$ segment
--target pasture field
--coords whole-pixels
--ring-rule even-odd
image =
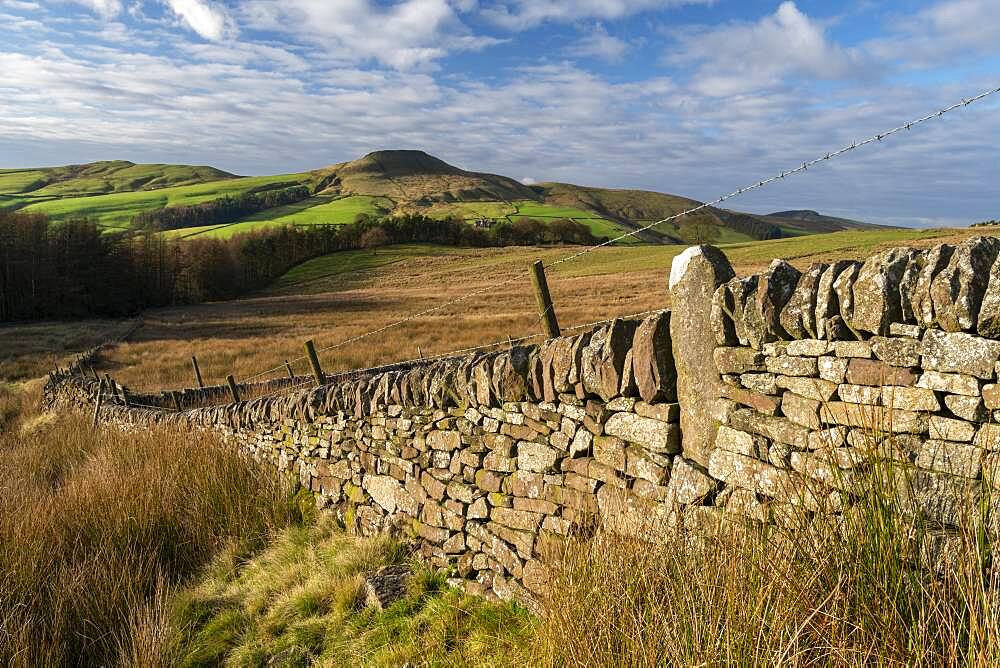
[[[228,238],[238,234],[285,225],[341,225],[353,222],[356,216],[363,213],[377,216],[386,213],[392,203],[384,198],[364,196],[351,196],[339,198],[317,196],[298,203],[277,207],[256,213],[236,223],[188,228],[169,231],[165,233],[172,238],[199,238],[203,237]]]
[[[127,228],[133,217],[139,213],[164,207],[197,204],[230,195],[239,195],[254,189],[269,187],[287,187],[309,181],[309,175],[304,173],[261,177],[247,177],[189,185],[146,190],[54,199],[29,204],[21,210],[30,213],[42,213],[57,221],[75,217],[86,217],[106,228]]]
[[[322,349],[473,292],[483,293],[358,342],[321,352],[324,368],[332,372],[414,358],[419,347],[425,356],[539,332],[530,282],[524,272],[535,259],[551,261],[577,251],[568,247],[481,249],[409,245],[336,253],[299,265],[267,290],[242,300],[150,310],[145,315],[145,324],[130,340],[107,351],[104,369],[136,390],[185,387],[191,384],[190,355],[197,354],[207,383],[221,383],[229,372],[244,380],[289,360],[301,358],[303,341],[312,337]],[[667,307],[666,281],[671,260],[684,246],[605,247],[549,270],[550,285],[562,328]],[[810,263],[844,257],[863,258],[875,250],[896,245],[925,246],[975,235],[975,230],[880,230],[847,232],[722,246],[741,273],[764,268],[775,257],[785,258],[801,268]],[[24,339],[16,326],[0,330],[0,349],[6,350],[9,337]],[[32,352],[28,340],[9,365]],[[300,359],[292,364],[300,372],[306,372],[306,361]]]

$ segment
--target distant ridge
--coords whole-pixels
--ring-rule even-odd
[[[190,205],[243,193],[296,186],[308,187],[310,197],[296,204],[262,211],[244,221],[240,230],[254,224],[350,223],[357,215],[418,214],[433,218],[454,217],[489,225],[501,220],[513,222],[530,217],[545,223],[567,218],[587,225],[598,237],[617,238],[633,230],[636,239],[648,243],[685,243],[705,239],[721,243],[768,239],[807,234],[880,227],[855,220],[826,216],[812,210],[789,210],[761,216],[707,206],[693,214],[678,216],[702,203],[683,196],[645,190],[600,188],[553,182],[528,185],[507,176],[462,169],[421,150],[377,150],[359,158],[302,173],[244,178],[212,167],[107,161],[47,168],[0,169],[0,207],[42,212],[59,220],[84,215],[109,228],[126,229],[137,214],[169,206]],[[641,229],[664,218],[671,220],[648,230]],[[705,235],[706,225],[719,229],[716,234]]]

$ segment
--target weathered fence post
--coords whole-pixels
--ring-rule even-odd
[[[239,402],[240,400],[239,390],[234,377],[232,374],[227,376],[227,381],[229,388],[231,394],[234,402]]]
[[[420,360],[423,360],[424,358],[421,348],[418,346],[417,348],[418,356]]]
[[[181,405],[179,395],[179,393],[175,391],[171,391],[171,397],[176,411],[181,413]]]
[[[99,376],[92,366],[88,368],[90,369],[90,371],[94,378],[94,379],[99,381],[101,380]]]
[[[196,380],[199,388],[204,388],[203,381],[198,362],[196,356],[192,355],[191,359]]]
[[[290,379],[294,379],[294,373],[291,365],[288,360],[284,360],[286,361],[284,362],[288,375]]]
[[[310,362],[315,379],[318,385],[323,385],[325,381],[325,377],[312,339],[305,341],[305,349]]]
[[[539,260],[532,264],[532,275],[537,303],[541,318],[544,322],[546,332],[548,339],[560,337],[560,330],[554,307],[547,283],[543,262]]]
[[[98,421],[99,414],[103,401],[104,380],[100,380],[95,401],[95,405],[92,422],[92,427],[96,428]]]

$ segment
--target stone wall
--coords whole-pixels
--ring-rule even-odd
[[[529,605],[548,576],[539,557],[547,540],[606,524],[621,524],[623,518],[652,516],[675,500],[691,503],[707,498],[712,484],[678,457],[681,447],[668,311],[640,320],[619,320],[576,336],[553,339],[541,345],[368,372],[321,387],[221,406],[176,412],[122,405],[108,392],[99,418],[127,429],[159,424],[217,431],[255,457],[295,474],[317,497],[318,505],[337,513],[350,528],[365,535],[391,530],[411,538],[431,565],[452,569],[472,589],[516,598]],[[81,375],[52,377],[45,392],[48,403],[92,410],[98,382]]]
[[[547,545],[567,535],[604,529],[651,538],[669,527],[705,531],[727,516],[768,523],[820,513],[841,513],[865,492],[872,463],[891,460],[904,505],[948,532],[994,474],[1000,450],[998,361],[1000,357],[1000,241],[981,238],[929,250],[893,249],[859,261],[812,265],[801,272],[780,259],[759,275],[737,278],[724,253],[710,246],[691,247],[675,259],[669,276],[671,310],[640,320],[618,320],[579,335],[508,350],[358,372],[321,387],[180,412],[123,406],[108,392],[100,418],[127,429],[162,424],[217,431],[250,454],[293,474],[351,529],[366,534],[392,530],[411,538],[430,564],[453,570],[469,588],[531,603],[548,578],[542,557]],[[46,402],[92,410],[98,383],[75,370],[52,375],[45,391]],[[218,397],[219,387],[190,392],[186,405]],[[167,406],[167,394],[151,398],[155,406]]]
[[[1000,357],[1000,240],[975,237],[955,247],[943,244],[926,251],[900,248],[883,251],[862,262],[844,261],[811,265],[802,272],[778,259],[764,272],[743,278],[733,277],[716,286],[709,316],[715,347],[711,361],[722,382],[711,409],[718,426],[706,465],[709,475],[740,495],[739,505],[747,514],[763,517],[784,503],[804,504],[817,510],[838,511],[864,488],[865,467],[878,460],[895,462],[900,495],[944,529],[957,524],[964,503],[977,499],[984,481],[994,482],[1000,451],[998,364]]]

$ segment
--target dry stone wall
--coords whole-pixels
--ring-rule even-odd
[[[984,483],[996,482],[1000,452],[1000,387],[997,382],[1000,357],[1000,241],[990,238],[974,238],[955,246],[941,245],[925,251],[897,248],[875,254],[863,262],[844,261],[812,265],[801,272],[782,260],[775,260],[766,271],[751,276],[731,278],[717,284],[709,313],[715,345],[711,361],[722,382],[711,410],[718,424],[707,466],[709,475],[739,493],[739,510],[762,518],[785,503],[804,504],[815,510],[839,511],[864,489],[866,467],[879,460],[895,461],[900,494],[942,528],[956,525],[965,503],[976,502]]]
[[[316,495],[318,504],[338,514],[349,528],[366,535],[391,530],[411,538],[428,563],[452,570],[469,588],[532,604],[548,577],[541,556],[548,542],[604,524],[635,530],[647,517],[662,516],[675,501],[698,504],[715,489],[706,476],[680,460],[681,439],[668,311],[639,320],[618,320],[576,336],[553,339],[541,345],[374,371],[309,390],[178,412],[123,405],[108,391],[99,418],[129,430],[159,424],[217,431],[255,457],[292,473]],[[99,382],[80,375],[52,376],[45,392],[48,403],[91,410]],[[191,402],[213,398],[212,387],[186,393]]]
[[[546,551],[565,537],[604,529],[652,539],[666,530],[709,531],[727,516],[768,523],[790,518],[844,512],[865,492],[873,462],[890,461],[907,511],[920,512],[947,534],[984,487],[998,481],[1000,397],[1000,241],[979,238],[927,250],[891,249],[859,262],[841,261],[798,269],[778,259],[762,273],[737,278],[724,253],[709,246],[691,247],[675,259],[669,276],[671,309],[640,320],[618,320],[576,336],[553,339],[541,345],[365,371],[304,391],[280,393],[226,405],[176,411],[125,406],[109,391],[98,417],[127,429],[159,424],[217,431],[256,458],[293,474],[351,529],[366,535],[390,530],[410,538],[428,563],[451,570],[469,588],[532,604],[547,582]],[[48,403],[91,410],[99,385],[76,368],[52,374],[44,392]],[[188,392],[184,406],[218,398],[220,387]],[[169,405],[165,394],[147,397],[154,406]]]

